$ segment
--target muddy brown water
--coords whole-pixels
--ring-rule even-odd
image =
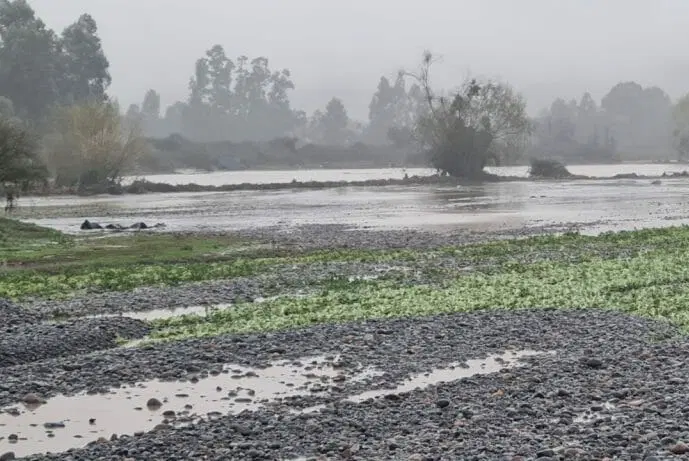
[[[415,186],[363,187],[305,190],[213,192],[84,197],[70,197],[22,198],[16,217],[72,233],[81,233],[79,227],[84,218],[105,223],[129,224],[142,220],[149,223],[165,222],[167,231],[239,230],[267,226],[289,227],[306,224],[342,224],[354,227],[389,228],[412,228],[443,231],[450,230],[499,231],[579,222],[583,231],[591,233],[682,224],[689,224],[689,179],[663,179],[659,185],[647,179],[504,182],[455,187]],[[639,174],[650,175],[684,168],[678,165],[610,165],[582,168],[584,173],[603,172],[602,176],[630,170]],[[198,183],[205,175],[194,175]],[[240,174],[232,171],[223,175]]]
[[[329,362],[322,357],[312,357],[293,362],[285,361],[277,362],[266,368],[254,369],[228,364],[219,374],[185,382],[163,382],[156,380],[111,390],[108,394],[57,396],[38,406],[19,404],[4,408],[0,414],[0,453],[11,451],[20,457],[32,454],[50,452],[56,453],[83,446],[92,441],[119,435],[150,431],[160,424],[179,426],[205,419],[257,409],[264,405],[277,400],[314,393],[327,394],[332,383],[340,385],[365,380],[373,382],[383,374],[375,369],[360,367],[355,371],[345,371],[337,366],[337,358]],[[543,352],[513,350],[481,360],[470,360],[463,364],[458,363],[411,378],[392,389],[374,390],[347,397],[351,402],[359,402],[393,393],[407,392],[434,384],[453,381],[480,374],[496,373],[500,370],[524,365],[518,358],[544,354]],[[150,406],[148,401],[156,398],[161,406]],[[320,405],[302,411],[318,411]]]
[[[319,356],[294,362],[278,362],[265,369],[254,369],[233,365],[227,365],[219,375],[186,382],[164,382],[156,380],[111,390],[108,394],[57,396],[38,406],[16,405],[4,408],[0,416],[0,453],[12,451],[18,456],[44,452],[62,452],[100,438],[110,438],[113,433],[118,435],[149,431],[159,424],[182,425],[205,419],[248,410],[254,410],[271,401],[323,391],[334,378],[341,374],[347,382],[357,381],[373,375],[372,371],[363,369],[358,373],[344,373]],[[151,398],[158,399],[162,406],[148,406]],[[9,440],[12,434],[16,435],[17,441]],[[64,426],[52,428],[45,425]]]

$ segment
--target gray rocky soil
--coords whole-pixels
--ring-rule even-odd
[[[312,327],[283,332],[194,339],[129,348],[117,347],[124,340],[142,338],[149,332],[147,323],[128,318],[75,318],[58,324],[44,322],[56,313],[76,316],[150,310],[165,307],[232,302],[306,288],[300,280],[324,280],[334,276],[378,274],[380,267],[358,263],[322,263],[307,269],[283,268],[272,275],[160,288],[146,288],[130,293],[98,293],[59,302],[35,301],[18,305],[0,301],[0,407],[7,411],[29,396],[48,401],[57,394],[105,394],[111,389],[152,379],[193,381],[220,375],[226,363],[261,369],[276,360],[296,361],[319,355],[344,372],[344,380],[326,380],[319,391],[274,402],[257,410],[219,417],[182,427],[160,424],[153,431],[129,435],[119,434],[67,452],[29,456],[29,460],[283,460],[293,459],[342,460],[599,460],[604,459],[655,460],[689,458],[689,376],[689,340],[669,323],[632,317],[617,312],[594,310],[496,310],[413,319],[382,320]],[[487,239],[467,234],[443,235],[409,231],[370,233],[320,226],[285,234],[277,230],[261,230],[252,236],[302,248],[428,248]],[[539,350],[542,354],[522,359],[522,366],[451,381],[356,403],[345,398],[372,389],[393,389],[409,377],[502,352],[506,350]],[[6,444],[10,435],[0,427],[0,461],[13,460],[12,450],[33,442],[25,439]],[[383,372],[359,382],[349,378],[364,366]],[[321,410],[303,412],[321,404]]]
[[[689,361],[689,344],[677,330],[665,323],[630,317],[619,313],[590,310],[571,311],[551,310],[509,312],[498,310],[488,312],[322,326],[280,333],[221,337],[128,349],[106,350],[0,368],[0,404],[12,404],[28,393],[48,398],[57,393],[106,390],[110,387],[156,377],[167,379],[202,377],[227,362],[260,367],[275,359],[322,355],[336,357],[343,369],[366,365],[386,373],[367,382],[329,383],[327,391],[278,403],[255,412],[247,412],[176,429],[161,427],[152,432],[95,443],[74,452],[27,458],[32,460],[209,459],[217,460],[288,459],[383,459],[424,460],[481,459],[663,459],[689,452],[689,427],[686,402],[689,384],[685,371]],[[509,349],[555,352],[523,359],[523,366],[358,403],[344,402],[345,396],[373,388],[392,388],[407,377],[453,363],[482,358]],[[290,411],[318,404],[326,404],[322,411],[297,415]]]

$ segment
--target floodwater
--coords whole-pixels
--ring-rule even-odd
[[[495,373],[505,369],[522,366],[524,363],[516,361],[517,359],[532,356],[544,355],[544,352],[522,350],[520,351],[508,351],[501,355],[492,355],[483,360],[468,360],[466,364],[454,363],[445,368],[435,370],[429,373],[415,376],[410,378],[395,388],[374,390],[348,397],[347,400],[357,403],[387,395],[405,393],[424,388],[441,383],[451,382],[474,376]]]
[[[98,314],[90,316],[85,316],[85,318],[101,318],[124,317],[145,321],[163,320],[185,316],[195,316],[204,317],[233,308],[236,305],[232,303],[218,303],[220,304],[186,306],[138,311],[126,311],[114,314]],[[258,304],[274,300],[285,297],[296,298],[306,297],[305,293],[300,291],[290,295],[278,295],[266,297],[257,297],[252,302]],[[364,276],[362,277],[350,277],[350,281],[359,279],[370,280],[374,280],[378,276]]]
[[[0,413],[0,453],[12,451],[19,457],[37,453],[62,452],[102,438],[109,439],[113,434],[126,435],[153,430],[158,424],[183,425],[204,419],[239,413],[245,410],[255,410],[272,401],[324,391],[333,378],[343,374],[347,383],[369,377],[367,369],[347,375],[322,357],[313,357],[294,362],[282,361],[264,369],[251,369],[234,365],[226,365],[220,374],[188,382],[162,382],[157,380],[112,390],[109,394],[99,395],[56,396],[38,407],[21,404],[3,409],[5,413]],[[159,407],[147,405],[153,397],[163,404]],[[9,441],[12,434],[18,436],[16,441]],[[45,424],[63,426],[49,429]],[[11,407],[21,413],[15,416],[16,411],[8,412]]]
[[[215,312],[219,312],[227,310],[234,306],[234,304],[228,303],[227,304],[199,305],[165,309],[157,309],[142,311],[127,311],[116,314],[107,314],[88,316],[86,318],[96,318],[125,317],[145,321],[161,320],[185,316],[197,316],[204,317]],[[262,300],[255,300],[255,302],[262,302]]]
[[[127,178],[124,183],[129,183],[136,179],[145,179],[149,181],[179,185],[193,183],[201,185],[211,185],[215,186],[248,183],[255,184],[278,183],[288,183],[294,180],[301,182],[316,181],[358,181],[382,179],[401,179],[406,174],[410,176],[425,176],[434,174],[435,170],[428,168],[379,168],[375,169],[317,169],[283,170],[228,171],[208,173],[201,172],[197,173],[169,174],[140,176]],[[583,175],[593,177],[611,177],[617,174],[637,173],[638,175],[659,176],[666,172],[679,172],[689,169],[689,164],[622,164],[600,165],[573,165],[567,167],[570,172],[576,175]],[[507,167],[487,167],[486,172],[503,176],[528,177],[529,166],[509,166]]]
[[[601,420],[608,418],[614,420],[618,418],[609,414],[610,411],[615,410],[616,406],[609,402],[605,402],[601,405],[596,405],[599,407],[594,411],[589,409],[579,414],[573,418],[573,422],[583,424],[595,423],[596,421]],[[594,407],[592,404],[592,408]]]
[[[167,224],[163,231],[201,231],[236,230],[270,226],[285,228],[307,224],[342,224],[353,227],[388,228],[412,228],[441,231],[448,230],[501,231],[578,222],[582,231],[631,230],[635,228],[689,224],[689,178],[663,179],[659,185],[647,179],[506,182],[454,187],[420,186],[353,187],[319,190],[302,190],[214,192],[85,197],[58,197],[22,198],[17,213],[18,218],[72,233],[84,233],[78,229],[84,219],[105,223],[129,224],[139,221]]]
[[[254,411],[266,404],[277,400],[316,393],[329,393],[328,386],[334,382],[356,382],[383,375],[378,370],[360,367],[355,373],[348,373],[337,367],[337,359],[329,362],[322,357],[311,357],[294,362],[282,361],[263,369],[250,369],[233,365],[224,366],[222,372],[208,377],[186,382],[163,382],[156,380],[116,389],[104,395],[57,396],[38,406],[17,405],[5,408],[0,413],[0,452],[12,451],[19,457],[48,452],[56,453],[83,446],[92,441],[117,435],[131,435],[152,430],[161,424],[178,426],[247,410]],[[377,390],[350,396],[345,399],[356,403],[393,393],[408,392],[444,382],[450,382],[477,375],[495,373],[501,370],[521,366],[519,358],[545,354],[541,352],[513,350],[481,360],[469,360],[464,365],[459,363],[411,378],[396,388]],[[158,399],[160,406],[149,406],[149,399]],[[308,412],[320,410],[321,405],[302,410]]]

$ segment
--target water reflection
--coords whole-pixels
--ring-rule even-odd
[[[269,226],[291,227],[307,224],[342,224],[355,227],[388,228],[455,229],[480,231],[496,231],[575,222],[583,224],[584,230],[603,224],[613,229],[632,229],[636,227],[656,227],[689,223],[689,205],[686,200],[689,190],[689,181],[682,179],[663,179],[659,185],[646,180],[502,182],[452,188],[427,186],[338,188],[321,190],[253,191],[214,193],[154,194],[134,196],[75,198],[55,197],[25,199],[17,213],[17,217],[72,233],[81,233],[79,226],[84,219],[105,222],[163,222],[167,224],[165,231],[233,230]]]
[[[84,446],[89,442],[103,438],[109,439],[113,433],[132,435],[140,431],[149,431],[157,427],[186,425],[203,419],[220,417],[229,413],[236,414],[246,410],[256,410],[266,404],[299,396],[326,392],[333,382],[356,382],[369,377],[369,369],[346,370],[336,367],[336,362],[320,357],[310,357],[294,362],[284,361],[271,364],[265,368],[253,369],[235,365],[226,365],[204,378],[191,377],[187,382],[165,382],[156,380],[140,383],[135,386],[115,389],[106,394],[81,394],[74,396],[57,396],[48,400],[45,404],[31,407],[20,404],[0,410],[0,453],[11,451],[19,457],[48,452],[63,452],[70,449]]]

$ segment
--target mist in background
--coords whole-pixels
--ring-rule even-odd
[[[689,77],[689,63],[684,50],[689,22],[689,2],[678,0],[623,0],[554,2],[550,0],[485,0],[481,2],[434,0],[423,2],[404,0],[363,1],[275,0],[232,1],[216,0],[60,0],[34,0],[30,3],[49,27],[60,31],[83,13],[90,13],[98,22],[100,35],[111,64],[112,92],[124,106],[140,102],[147,89],[154,88],[160,93],[163,108],[187,97],[187,86],[195,61],[215,43],[223,45],[229,56],[267,56],[274,68],[289,68],[297,85],[291,100],[294,106],[310,113],[323,107],[333,95],[341,98],[353,118],[364,120],[368,114],[368,102],[381,74],[393,78],[400,67],[415,68],[424,49],[431,49],[445,58],[442,66],[438,66],[434,80],[438,86],[454,86],[468,73],[506,79],[527,97],[532,114],[549,105],[557,97],[569,99],[588,91],[598,101],[616,82],[633,80],[645,86],[658,85],[674,98],[682,95]]]

